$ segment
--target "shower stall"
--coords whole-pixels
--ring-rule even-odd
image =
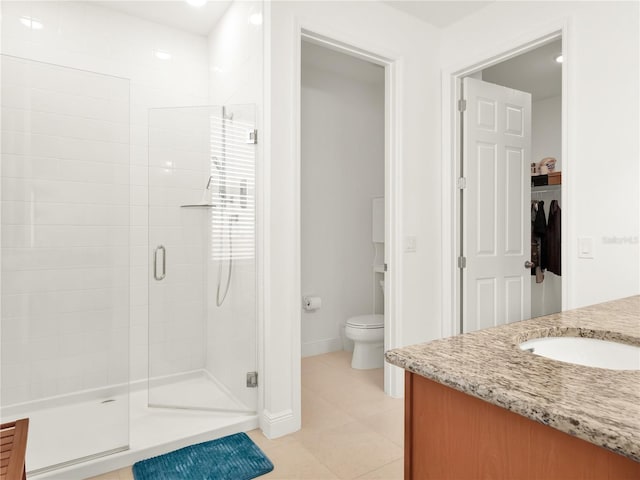
[[[130,164],[130,80],[4,55],[2,61],[1,357],[0,412],[3,421],[30,417],[27,468],[30,475],[52,475],[81,463],[114,458],[123,464],[199,441],[257,427],[257,402],[255,208],[256,113],[254,105],[148,108],[147,198],[140,200],[140,189],[131,179],[139,167]],[[138,355],[138,345],[130,350],[131,312],[139,312],[146,299],[148,309],[146,325],[148,376],[131,378],[131,353]],[[139,231],[147,231],[146,241],[140,242]],[[143,208],[148,218],[135,218]],[[51,478],[80,478],[76,474]]]
[[[199,9],[181,0],[155,2],[152,10],[135,1],[110,2],[10,1],[0,2],[1,209],[0,214],[0,421],[30,418],[26,462],[29,478],[66,480],[92,477],[185,446],[258,427],[256,205],[257,111],[263,97],[262,1],[212,2]]]
[[[255,107],[251,105],[216,106],[150,109],[149,114],[149,232],[150,259],[149,310],[149,404],[153,406],[241,413],[255,413],[257,406],[255,215],[255,152],[256,148]]]

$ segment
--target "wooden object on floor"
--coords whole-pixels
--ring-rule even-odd
[[[532,480],[608,479],[640,479],[640,463],[519,415],[410,372],[405,373],[405,480],[454,479],[506,479]]]
[[[26,469],[25,460],[27,441],[29,419],[25,418],[0,425],[0,480],[26,480]]]

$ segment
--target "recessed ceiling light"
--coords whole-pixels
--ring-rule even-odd
[[[555,61],[558,63],[562,63],[563,61],[563,55],[561,54],[555,57]]]
[[[250,24],[255,25],[261,25],[263,22],[263,18],[262,13],[254,13],[250,15],[248,20]]]
[[[38,20],[29,16],[24,16],[20,17],[20,22],[25,26],[34,30],[39,30],[43,28],[43,23]]]
[[[195,7],[199,7],[204,6],[207,2],[207,0],[186,0],[186,2],[190,5]]]
[[[161,60],[170,60],[172,57],[172,55],[166,51],[156,50],[154,52],[155,57]]]

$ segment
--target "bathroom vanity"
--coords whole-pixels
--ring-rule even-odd
[[[539,337],[587,337],[640,346],[640,296],[519,322],[389,351],[385,354],[387,361],[405,369],[405,479],[467,479],[490,478],[517,479],[640,479],[640,370],[616,370],[586,366],[553,360],[519,348],[520,343]]]

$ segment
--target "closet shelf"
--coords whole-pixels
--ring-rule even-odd
[[[548,185],[532,186],[531,188],[531,192],[541,193],[550,192],[555,192],[560,190],[562,186],[561,184],[559,185]]]

